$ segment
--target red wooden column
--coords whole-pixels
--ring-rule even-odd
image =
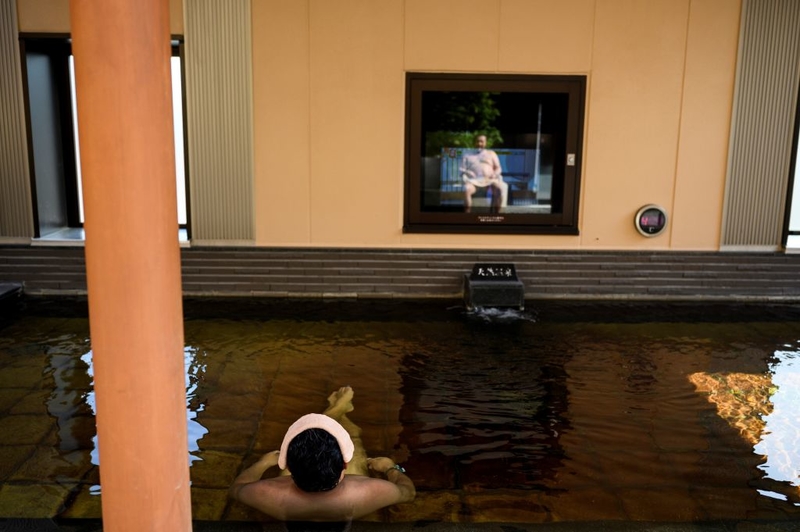
[[[184,377],[182,301],[173,147],[168,0],[70,0],[85,213],[86,261],[91,335],[93,354],[104,531],[191,531],[191,514]]]

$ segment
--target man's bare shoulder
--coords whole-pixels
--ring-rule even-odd
[[[255,482],[234,486],[231,490],[231,495],[236,499],[266,514],[279,519],[285,518],[283,510],[287,498],[291,498],[291,492],[295,487],[290,477],[286,476],[264,479]]]
[[[362,497],[372,498],[379,494],[386,496],[393,497],[397,495],[398,491],[398,487],[393,483],[383,479],[359,475],[347,475],[342,483],[342,485],[349,494],[357,498]]]
[[[397,487],[392,483],[381,479],[357,475],[348,475],[335,489],[324,492],[308,493],[297,489],[289,476],[261,480],[248,485],[238,493],[239,500],[254,507],[267,514],[282,520],[329,520],[336,521],[361,517],[383,507],[399,502],[402,496]]]
[[[404,492],[397,485],[387,480],[371,477],[356,475],[347,475],[341,484],[343,491],[342,495],[352,506],[355,518],[365,515],[384,507],[396,504],[404,500]]]
[[[240,493],[245,492],[262,495],[266,493],[276,493],[288,491],[296,488],[290,476],[279,476],[279,477],[269,478],[246,484],[241,485],[237,491]]]
[[[285,489],[294,486],[294,484],[290,476],[286,475],[287,476],[280,476],[262,479],[246,485],[247,486],[252,486],[261,490],[276,490]]]

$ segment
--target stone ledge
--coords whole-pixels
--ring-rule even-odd
[[[527,299],[582,299],[677,300],[800,301],[800,256],[775,253],[594,251],[454,250],[238,248],[185,248],[181,250],[183,291],[186,296],[234,297],[368,298],[377,299],[461,298],[462,278],[478,262],[509,262],[515,264],[519,279],[524,283]],[[3,281],[21,284],[25,293],[40,295],[85,295],[86,289],[83,250],[38,246],[0,246],[0,275]]]

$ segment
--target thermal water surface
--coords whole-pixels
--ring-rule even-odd
[[[238,473],[261,454],[279,448],[286,427],[302,414],[324,410],[329,392],[348,384],[356,391],[350,419],[359,426],[369,456],[390,456],[403,463],[417,487],[417,501],[378,512],[367,520],[394,522],[520,522],[787,520],[800,518],[800,310],[797,306],[559,303],[528,304],[528,312],[479,308],[475,313],[443,302],[210,301],[186,301],[184,361],[193,518],[214,521],[263,521],[268,519],[227,498],[227,488]],[[88,321],[82,301],[31,301],[0,325],[0,517],[100,518],[101,485],[98,470],[100,460],[94,422],[93,358]]]

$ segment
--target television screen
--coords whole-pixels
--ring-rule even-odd
[[[528,231],[539,226],[564,232],[576,232],[576,209],[583,102],[584,77],[569,77],[408,74],[408,98],[406,230],[435,231],[438,224],[443,231],[470,231],[488,224],[506,228],[498,232],[519,232],[520,227]]]

